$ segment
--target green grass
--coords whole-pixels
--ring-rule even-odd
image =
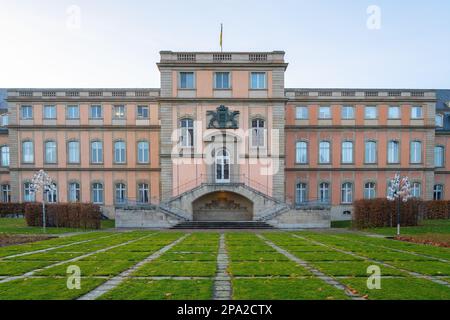
[[[44,232],[42,227],[28,227],[24,218],[0,218],[0,233],[14,234],[59,234],[77,232],[82,232],[93,231],[90,229],[66,228],[53,228],[47,227],[45,233]],[[105,229],[114,228],[115,224],[115,220],[101,220],[101,229]]]
[[[274,276],[282,276],[295,277],[299,276],[310,275],[310,272],[305,269],[299,265],[291,261],[287,262],[256,262],[252,261],[250,262],[232,262],[228,268],[229,274],[236,277],[239,276],[265,276],[269,277]]]
[[[179,261],[175,262],[171,261],[163,261],[159,260],[145,265],[143,266],[134,273],[133,276],[172,276],[187,277],[191,276],[200,277],[211,277],[215,275],[216,269],[216,262],[206,261],[198,262],[200,261]]]
[[[408,235],[431,234],[450,234],[450,219],[445,220],[426,220],[422,221],[420,226],[412,227],[401,227],[401,235]],[[397,231],[396,227],[392,228],[374,228],[362,230],[366,232],[379,234],[387,236],[395,236]]]
[[[352,221],[350,220],[346,221],[332,221],[331,224],[331,228],[351,228],[352,224]]]

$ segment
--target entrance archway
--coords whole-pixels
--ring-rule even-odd
[[[192,205],[193,207],[193,221],[253,221],[253,203],[245,197],[236,193],[223,191],[215,192],[204,195],[194,201]]]

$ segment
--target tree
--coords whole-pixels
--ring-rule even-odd
[[[397,201],[397,235],[400,235],[400,206],[401,202],[407,202],[411,197],[411,188],[408,176],[401,178],[400,174],[397,173],[394,178],[390,181],[388,191],[387,199],[390,201]]]
[[[43,200],[42,201],[43,222],[43,226],[44,234],[46,231],[46,224],[45,203],[45,199],[46,193],[50,192],[54,192],[56,191],[56,187],[49,175],[43,170],[42,169],[37,172],[34,175],[32,179],[31,184],[32,192],[36,194],[40,191],[42,191]]]

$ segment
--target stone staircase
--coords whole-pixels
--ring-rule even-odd
[[[232,222],[228,221],[225,222],[221,221],[190,221],[186,222],[182,222],[172,227],[171,229],[177,229],[175,230],[186,229],[216,229],[220,230],[225,229],[256,229],[263,230],[274,229],[274,227],[265,222],[253,221]]]

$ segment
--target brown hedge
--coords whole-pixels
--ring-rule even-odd
[[[389,227],[397,225],[397,201],[389,201],[386,199],[375,199],[373,200],[363,200],[355,201],[354,206],[353,223],[353,227],[360,229],[379,227]],[[400,203],[400,214],[401,224],[404,226],[416,226],[422,216],[421,213],[421,207],[422,201],[418,200],[410,200],[405,203]]]
[[[100,229],[101,221],[101,214],[100,207],[92,204],[78,203],[60,203],[56,204],[46,204],[46,226],[51,227],[79,228],[88,229]],[[42,209],[42,203],[28,203],[25,207],[25,217],[28,226],[43,226]]]
[[[424,219],[450,219],[450,201],[425,201],[423,204],[423,215]]]
[[[0,217],[15,216],[23,216],[25,213],[25,204],[23,203],[0,203]]]

